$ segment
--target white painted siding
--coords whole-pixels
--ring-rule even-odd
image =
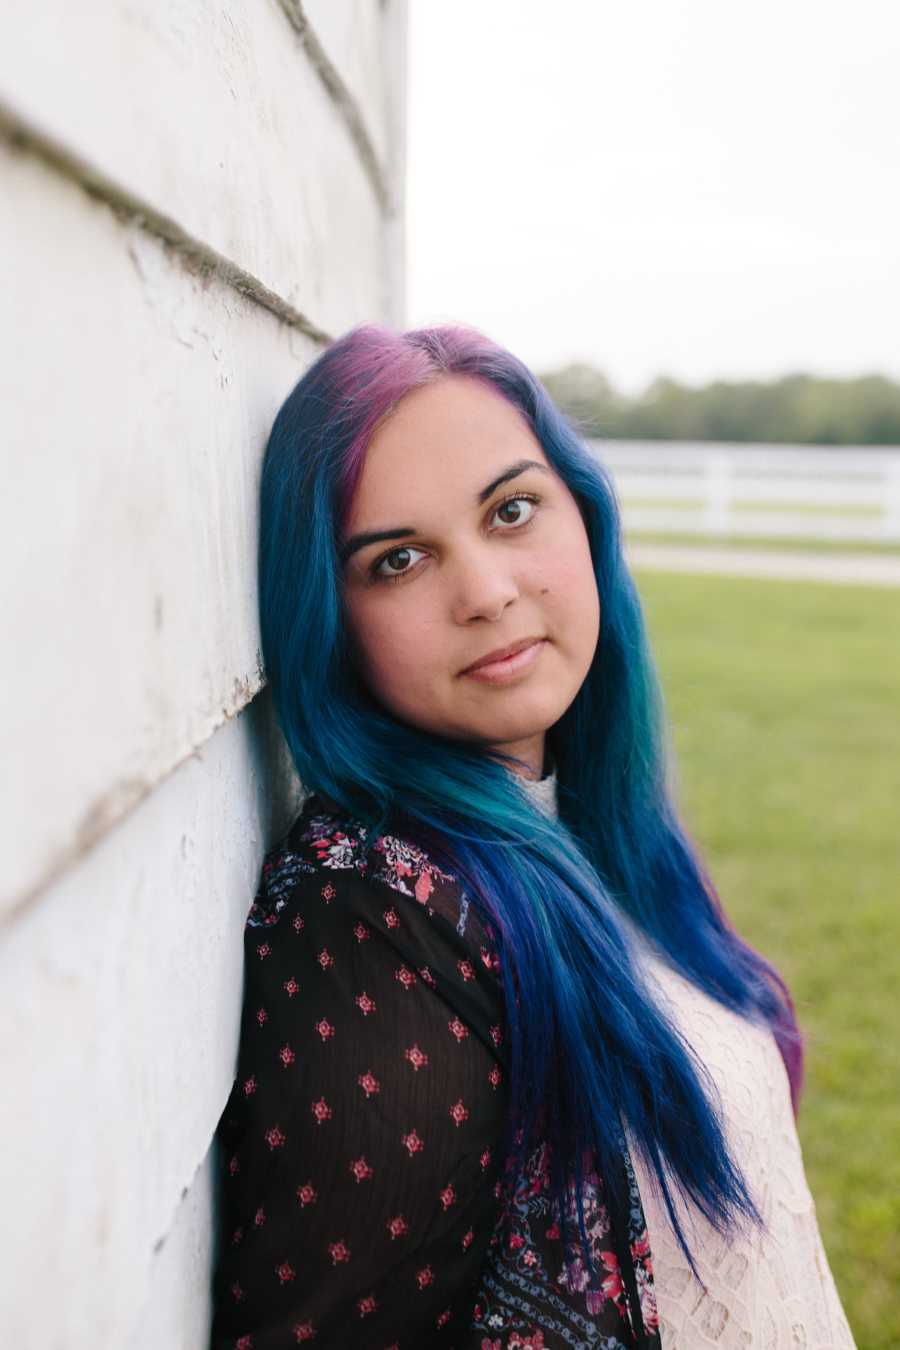
[[[202,1350],[208,1334],[213,1205],[211,1137],[233,1080],[241,996],[242,930],[263,851],[296,811],[299,793],[274,724],[260,660],[255,591],[258,474],[266,435],[282,398],[329,338],[368,318],[402,324],[405,0],[258,0],[241,8],[203,0],[65,6],[58,0],[35,0],[0,19],[0,241],[3,494],[0,498],[0,619],[4,632],[0,884],[0,1051],[6,1088],[0,1096],[0,1178],[5,1210],[0,1241],[0,1344],[23,1350]]]

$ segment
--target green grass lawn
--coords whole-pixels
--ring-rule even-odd
[[[683,818],[707,857],[723,902],[742,933],[780,968],[793,990],[807,1041],[807,1083],[798,1122],[807,1173],[830,1263],[860,1350],[895,1350],[900,1344],[900,691],[900,591],[637,571],[673,731]]]

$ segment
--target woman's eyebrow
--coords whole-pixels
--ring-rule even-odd
[[[345,564],[353,554],[363,547],[391,539],[407,537],[413,535],[417,532],[412,526],[402,526],[373,531],[360,532],[350,537],[341,548],[339,554],[341,565]],[[499,486],[533,468],[549,474],[551,469],[538,461],[522,459],[509,466],[490,482],[477,492],[474,499],[476,504],[483,504]]]

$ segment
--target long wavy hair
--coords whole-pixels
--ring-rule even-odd
[[[736,934],[673,802],[670,784],[671,753],[663,702],[636,588],[623,559],[620,517],[610,476],[525,363],[475,329],[454,324],[403,332],[365,323],[331,344],[304,373],[280,409],[267,444],[261,482],[259,597],[264,662],[280,724],[304,788],[324,794],[376,836],[389,832],[422,841],[458,878],[496,936],[508,1019],[510,1108],[503,1143],[507,1175],[517,1176],[527,1151],[544,1138],[550,1146],[552,1199],[560,1217],[567,1262],[571,1252],[564,1230],[573,1185],[583,1262],[594,1273],[583,1213],[584,1163],[594,1157],[614,1223],[628,1214],[627,1174],[621,1167],[626,1133],[656,1178],[676,1237],[696,1274],[676,1201],[692,1203],[723,1236],[763,1221],[755,1198],[729,1148],[713,1083],[653,997],[634,951],[634,925],[676,970],[725,1007],[772,1030],[784,1059],[796,1113],[804,1054],[790,993],[776,969]],[[557,774],[559,822],[545,817],[522,789],[507,757],[469,742],[437,736],[393,717],[363,684],[342,609],[341,536],[374,429],[406,393],[454,373],[484,380],[523,413],[550,463],[578,501],[587,530],[601,607],[601,632],[594,659],[575,700],[546,736]]]

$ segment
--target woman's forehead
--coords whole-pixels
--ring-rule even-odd
[[[371,438],[361,468],[357,492],[380,492],[456,479],[463,487],[475,471],[480,481],[493,467],[502,468],[511,457],[527,455],[532,459],[547,463],[541,446],[522,411],[488,383],[475,377],[450,375],[408,393],[395,407]]]

